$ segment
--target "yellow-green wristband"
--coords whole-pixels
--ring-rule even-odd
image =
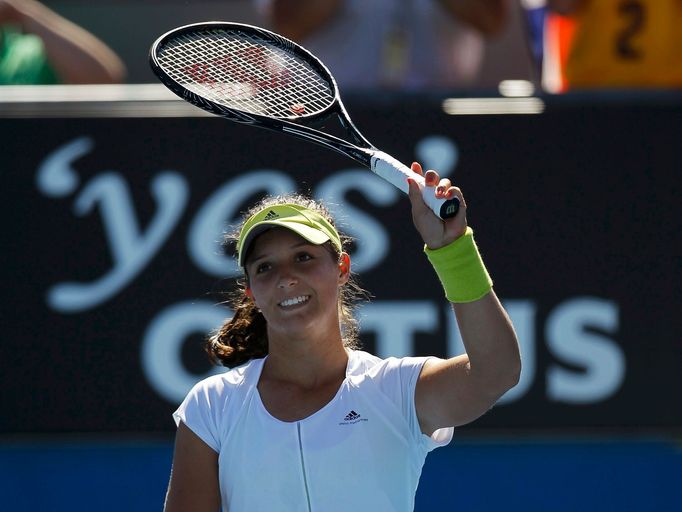
[[[435,270],[443,286],[446,298],[452,303],[464,303],[476,301],[490,292],[493,283],[484,265],[473,237],[473,230],[468,226],[465,234],[450,244],[446,246],[433,250],[425,246],[424,251]]]

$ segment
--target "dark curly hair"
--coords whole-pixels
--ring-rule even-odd
[[[226,302],[234,310],[234,315],[215,331],[210,334],[205,344],[205,349],[213,363],[232,368],[240,365],[252,359],[264,357],[268,352],[267,322],[253,301],[245,295],[249,276],[245,274]],[[368,293],[360,287],[355,277],[351,275],[349,280],[340,290],[338,309],[344,346],[351,348],[359,348],[358,324],[354,314],[358,302],[369,299]],[[235,231],[226,235],[223,245],[229,245],[235,243],[245,221],[254,214],[266,208],[281,204],[295,204],[314,211],[322,216],[334,225],[333,218],[325,206],[309,197],[298,194],[286,194],[288,195],[268,196],[257,203],[246,212],[241,223]],[[334,261],[340,261],[341,253],[328,241],[325,245]],[[342,247],[345,251],[351,240],[349,237],[340,233]]]

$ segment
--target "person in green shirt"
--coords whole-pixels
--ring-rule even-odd
[[[123,63],[113,50],[89,32],[61,16],[35,0],[0,0],[0,85],[86,84],[93,83],[120,83],[125,79],[126,70]]]

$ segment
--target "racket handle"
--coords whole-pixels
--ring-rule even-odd
[[[395,186],[406,194],[409,192],[407,178],[411,178],[418,182],[422,190],[423,200],[436,215],[442,219],[447,219],[453,217],[458,213],[460,204],[459,199],[455,197],[451,199],[436,198],[432,188],[425,187],[424,177],[416,173],[396,159],[386,153],[379,151],[372,151],[370,163],[370,169],[378,175]]]

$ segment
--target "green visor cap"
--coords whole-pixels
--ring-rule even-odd
[[[330,241],[338,251],[342,253],[342,246],[339,234],[333,226],[321,215],[307,208],[293,204],[282,204],[265,208],[252,216],[245,222],[238,239],[237,250],[239,257],[239,265],[244,268],[246,255],[250,245],[258,235],[269,229],[276,227],[286,228],[295,233],[314,245],[320,245]]]

